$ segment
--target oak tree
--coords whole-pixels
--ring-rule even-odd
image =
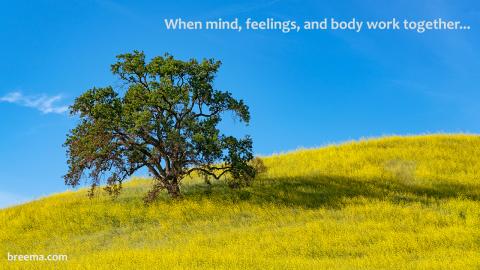
[[[242,122],[248,124],[250,117],[247,105],[241,100],[235,99],[231,93],[215,89],[213,83],[221,63],[212,59],[181,61],[169,55],[155,57],[147,61],[143,52],[136,51],[117,56],[117,62],[111,66],[112,73],[118,76],[123,85],[118,92],[112,86],[90,89],[77,98],[70,108],[70,113],[79,117],[78,125],[68,133],[66,143],[69,171],[64,177],[66,184],[74,187],[80,184],[82,179],[88,179],[92,194],[96,187],[105,182],[105,189],[111,194],[118,194],[124,180],[142,168],[147,168],[153,179],[153,185],[145,198],[147,202],[154,200],[161,190],[165,190],[173,197],[180,196],[180,183],[186,176],[193,175],[229,179],[231,186],[247,185],[255,176],[255,168],[248,162],[253,159],[251,137],[238,138],[223,134],[218,127],[224,113],[231,112]]]

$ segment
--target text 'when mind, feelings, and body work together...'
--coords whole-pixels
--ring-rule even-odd
[[[450,20],[439,18],[428,20],[424,19],[412,20],[393,18],[386,20],[362,20],[355,18],[348,19],[324,18],[317,20],[306,20],[302,21],[290,20],[279,20],[272,18],[257,20],[250,18],[242,19],[236,18],[228,20],[221,18],[210,20],[188,20],[181,18],[169,18],[164,20],[165,29],[170,30],[221,30],[241,32],[244,31],[278,31],[282,33],[288,33],[306,31],[351,31],[359,33],[366,31],[412,31],[418,33],[424,33],[430,31],[461,31],[470,30],[471,27],[458,20]]]

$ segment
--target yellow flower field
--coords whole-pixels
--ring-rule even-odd
[[[189,179],[183,186],[183,199],[174,202],[165,195],[153,205],[145,206],[142,199],[151,182],[146,179],[134,179],[126,183],[122,194],[116,200],[102,193],[91,199],[86,197],[87,190],[68,191],[18,206],[0,210],[0,269],[353,269],[480,269],[480,135],[426,135],[407,137],[390,137],[352,142],[315,149],[306,149],[262,158],[269,171],[259,176],[253,186],[239,190],[231,190],[221,182],[214,182],[211,188],[198,179]],[[68,261],[9,261],[6,254],[68,254]]]

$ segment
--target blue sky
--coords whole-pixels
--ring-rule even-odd
[[[224,62],[215,84],[218,88],[231,91],[236,97],[243,98],[251,108],[252,122],[248,128],[229,123],[224,126],[230,132],[252,134],[256,153],[266,154],[366,137],[394,134],[415,134],[435,132],[480,132],[480,52],[480,4],[476,1],[361,1],[181,1],[88,1],[46,1],[1,3],[0,12],[0,207],[65,190],[61,176],[67,171],[65,152],[62,144],[69,129],[75,125],[75,118],[69,117],[65,110],[75,97],[93,86],[119,85],[118,80],[111,75],[109,68],[115,59],[115,55],[136,49],[143,50],[150,57],[168,52],[181,59],[212,57]],[[462,21],[472,27],[469,31],[437,31],[420,34],[413,32],[303,32],[285,34],[273,31],[243,31],[239,33],[226,31],[166,31],[163,19],[178,17],[195,20],[223,18],[290,19],[300,21],[334,17],[346,20],[354,17],[363,20],[399,18],[416,20],[442,18]]]

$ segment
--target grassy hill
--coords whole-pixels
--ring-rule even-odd
[[[211,189],[199,180],[191,179],[183,186],[184,198],[180,201],[172,201],[165,196],[149,207],[143,205],[142,198],[151,183],[147,180],[135,179],[127,183],[121,196],[114,200],[104,194],[89,200],[85,190],[58,194],[22,205],[0,210],[0,269],[472,269],[480,267],[480,137],[471,135],[430,135],[410,137],[392,137],[355,142],[315,149],[307,149],[263,158],[269,170],[252,186],[242,190],[231,190],[221,183],[214,183]],[[7,251],[11,254],[68,254],[68,262],[7,262]]]

